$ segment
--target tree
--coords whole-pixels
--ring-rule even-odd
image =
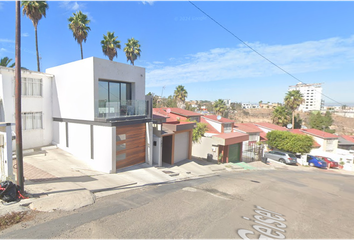
[[[189,103],[186,103],[185,105],[185,109],[190,111],[194,111],[197,109],[195,107],[191,107],[193,106]]]
[[[292,114],[292,127],[294,130],[294,125],[295,125],[294,121],[295,111],[301,104],[304,100],[302,95],[299,90],[292,90],[287,93],[284,99],[285,106],[289,108],[291,110]]]
[[[291,116],[290,118],[291,113],[288,108],[287,108],[284,106],[278,106],[273,110],[272,115],[272,122],[277,125],[285,127],[291,120]]]
[[[225,102],[221,99],[218,99],[218,100],[214,102],[213,106],[214,110],[216,113],[216,114],[221,116],[225,112],[227,107],[226,106]]]
[[[112,61],[114,57],[117,57],[117,48],[120,49],[121,49],[120,41],[116,39],[118,38],[118,36],[114,36],[114,32],[109,32],[108,30],[107,35],[103,35],[103,39],[104,38],[101,42],[101,44],[102,50],[105,56],[108,56],[109,60]]]
[[[200,140],[204,135],[207,130],[208,129],[206,124],[194,121],[195,122],[196,122],[196,126],[193,130],[192,142],[193,141],[195,143],[200,141]]]
[[[188,95],[188,93],[186,89],[185,89],[183,85],[178,85],[175,90],[174,93],[174,98],[176,101],[177,105],[179,108],[183,108],[185,107],[184,104],[186,99]]]
[[[336,131],[329,128],[332,125],[333,121],[331,114],[329,111],[326,111],[325,115],[323,117],[319,111],[316,113],[311,113],[309,119],[309,123],[310,127],[316,129],[330,133],[334,133]]]
[[[169,107],[172,108],[177,107],[177,103],[173,96],[171,95],[169,96],[168,97],[165,103],[165,107]]]
[[[285,151],[295,153],[301,153],[301,154],[310,152],[314,142],[313,138],[311,136],[299,134],[294,134],[290,132],[286,131],[280,131],[274,130],[269,132],[268,132],[266,136],[268,140],[267,142],[269,146]]]
[[[5,58],[1,58],[0,61],[0,66],[13,68],[15,65],[15,63],[13,63],[9,66],[8,66],[12,60],[12,59],[7,58],[9,57],[3,57]]]
[[[23,9],[23,15],[27,14],[27,16],[32,22],[35,29],[35,40],[36,44],[37,64],[37,69],[39,73],[40,71],[39,53],[38,46],[38,41],[37,28],[39,20],[44,16],[45,18],[46,16],[46,11],[49,7],[46,1],[22,1],[21,7],[22,5]]]
[[[68,19],[69,23],[69,29],[72,30],[74,39],[77,41],[80,46],[81,52],[81,59],[83,59],[83,54],[82,41],[86,42],[89,30],[90,31],[91,30],[89,26],[90,21],[87,16],[80,11],[77,12],[72,14],[74,15]]]
[[[157,107],[158,103],[157,105],[159,97],[153,93],[150,92],[146,95],[151,96],[152,96],[153,100],[153,108],[157,108],[158,106]]]
[[[126,52],[127,62],[130,61],[133,66],[135,61],[140,55],[141,51],[139,41],[133,38],[129,39],[128,38],[128,43],[124,44],[127,46],[124,49],[125,54]]]

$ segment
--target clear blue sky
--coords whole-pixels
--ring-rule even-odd
[[[160,96],[164,85],[163,96],[172,95],[177,85],[184,85],[189,94],[187,100],[215,100],[221,98],[239,102],[282,102],[289,85],[293,85],[298,82],[260,57],[186,1],[172,2],[145,2],[139,1],[129,2],[109,1],[105,2],[95,1],[77,1],[66,2],[50,1],[47,17],[40,20],[38,27],[39,49],[41,57],[41,70],[80,59],[80,49],[68,27],[68,18],[78,10],[86,13],[91,21],[87,42],[83,44],[84,58],[93,56],[108,59],[102,53],[100,42],[107,31],[114,31],[121,43],[122,47],[114,61],[127,63],[123,49],[128,38],[134,37],[139,40],[142,50],[141,57],[134,64],[146,68],[146,93],[152,92]],[[354,2],[198,2],[193,2],[225,27],[263,55],[305,83],[323,83],[323,93],[344,104],[354,103]],[[15,55],[14,41],[15,37],[15,1],[2,1],[0,5],[0,14],[2,21],[0,29],[0,58],[7,56],[14,59]],[[26,17],[22,15],[22,66],[36,71],[35,38],[32,22]],[[331,100],[324,98],[328,105]]]

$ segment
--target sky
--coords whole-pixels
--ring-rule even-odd
[[[211,19],[187,1],[64,1],[48,1],[49,7],[46,18],[42,18],[38,25],[38,39],[42,70],[81,59],[80,48],[68,27],[68,18],[75,12],[80,10],[89,16],[91,30],[83,46],[84,58],[93,57],[108,59],[102,52],[100,42],[107,31],[114,32],[122,46],[115,61],[128,64],[123,50],[128,38],[135,37],[141,45],[141,56],[134,65],[146,68],[146,93],[151,92],[157,95],[166,97],[172,95],[178,85],[183,85],[188,93],[187,100],[205,100],[230,99],[234,102],[255,103],[262,102],[282,102],[289,86],[296,84],[300,81],[306,83],[322,83],[325,105],[354,105],[354,2],[326,2],[322,1],[306,2],[277,1],[273,2],[235,1],[192,1],[215,21]],[[15,1],[0,1],[0,14],[2,21],[0,28],[0,58],[6,57],[15,59]],[[32,22],[25,16],[21,16],[21,38],[22,66],[32,70],[36,70],[35,36]],[[269,59],[271,63],[259,55]]]

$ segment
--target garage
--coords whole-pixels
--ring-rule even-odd
[[[116,167],[117,169],[134,165],[145,162],[146,142],[146,127],[145,123],[141,124],[137,124],[125,126],[116,126]]]
[[[174,163],[176,163],[183,160],[188,159],[189,147],[189,137],[190,131],[186,132],[178,133],[175,134],[174,156]]]

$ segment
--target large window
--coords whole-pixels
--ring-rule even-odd
[[[41,129],[43,128],[42,119],[42,112],[26,112],[21,114],[22,120],[22,129],[25,130],[37,129]]]
[[[131,83],[117,82],[108,81],[100,80],[98,90],[98,99],[99,111],[100,115],[113,114],[113,115],[117,114],[119,115],[123,114],[123,115],[127,113],[128,106],[131,104],[132,97],[131,96]]]

